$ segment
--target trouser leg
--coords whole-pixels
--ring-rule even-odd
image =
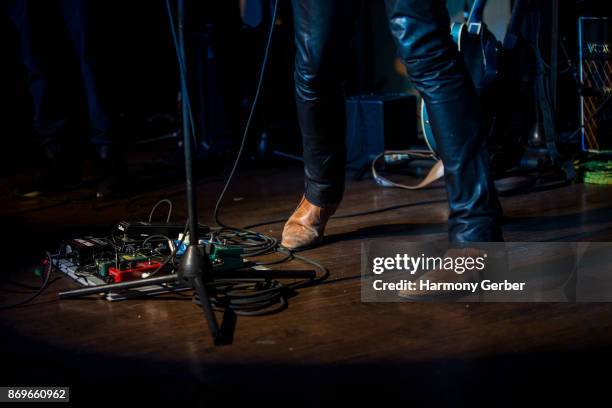
[[[110,127],[110,121],[109,116],[110,104],[108,92],[104,93],[102,87],[101,69],[99,60],[101,48],[94,44],[92,33],[94,29],[93,25],[94,21],[90,8],[91,4],[86,0],[60,0],[63,17],[78,59],[82,82],[87,104],[87,110],[91,126],[91,143],[96,146],[106,145],[116,142],[109,133]]]
[[[345,134],[345,102],[343,85],[349,38],[352,25],[354,4],[351,0],[293,0],[296,50],[295,69],[295,90],[298,118],[303,139],[305,180],[305,196],[310,202],[321,207],[339,202],[343,196],[346,157]]]
[[[406,66],[412,82],[421,94],[426,104],[440,156],[445,166],[445,178],[450,211],[449,218],[449,239],[454,242],[482,242],[503,240],[500,223],[501,209],[491,177],[479,103],[474,86],[449,32],[450,28],[449,17],[443,0],[385,0],[391,31],[396,41],[399,53]]]
[[[40,29],[35,29],[35,13],[49,11],[47,5],[30,0],[13,0],[6,3],[9,15],[17,31],[19,42],[19,53],[23,64],[27,71],[29,88],[33,104],[33,126],[41,141],[48,157],[60,155],[61,145],[61,135],[66,132],[67,120],[67,111],[64,104],[58,102],[61,84],[51,78],[53,69],[50,65],[49,54],[53,53],[53,45],[45,41],[44,34]],[[53,15],[46,18],[53,18]]]

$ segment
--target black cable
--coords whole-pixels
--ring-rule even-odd
[[[232,181],[242,157],[257,105],[259,101],[270,53],[274,31],[274,27],[278,13],[278,8],[279,0],[275,0],[269,30],[256,88],[255,94],[244,129],[239,149],[231,171],[219,196],[215,205],[214,214],[215,222],[223,228],[216,231],[214,238],[220,241],[225,241],[236,242],[237,238],[244,250],[244,256],[253,256],[262,255],[271,252],[277,245],[277,240],[257,232],[238,228],[234,228],[224,224],[219,217],[219,213],[223,199]],[[180,70],[182,75],[186,77],[186,70],[184,56],[180,54],[172,10],[169,0],[166,0],[166,6],[173,40],[177,55]],[[192,118],[191,105],[188,103],[189,116]]]
[[[275,25],[278,13],[279,0],[275,0],[271,20],[255,93],[244,129],[240,146],[230,173],[219,196],[215,205],[214,214],[215,222],[223,228],[215,230],[210,242],[223,242],[240,243],[244,250],[244,256],[257,256],[272,252],[277,245],[276,239],[254,231],[231,227],[223,223],[220,219],[219,214],[222,202],[237,170],[237,168],[242,157],[252,122],[260,97],[264,81],[266,68],[268,63]],[[181,54],[176,35],[172,10],[170,6],[169,0],[166,0],[166,6],[169,18],[173,39],[182,76],[186,78],[185,56]],[[192,117],[191,106],[190,103],[188,107],[190,117]]]
[[[214,244],[217,243],[226,246],[239,246],[243,248],[243,256],[248,257],[254,257],[270,253],[274,251],[278,244],[277,239],[251,230],[239,228],[227,227],[222,227],[217,229],[213,229],[213,238],[210,243]]]
[[[28,297],[22,300],[18,301],[14,303],[0,305],[0,309],[6,309],[15,307],[20,306],[26,304],[30,302],[43,293],[43,291],[47,288],[53,269],[53,259],[52,255],[47,251],[45,255],[46,267],[46,273],[42,284],[40,288],[34,293]]]
[[[287,303],[288,287],[275,280],[267,279],[217,279],[209,284],[216,296],[211,297],[211,302],[215,308],[230,309],[237,315],[242,316],[260,316],[279,312],[287,307]],[[199,300],[196,294],[193,299],[197,304]]]
[[[169,241],[171,244],[173,248],[174,244],[171,238],[165,235],[161,234],[155,234],[149,236],[143,241],[142,245],[143,249],[146,245],[146,244],[155,239],[163,239],[163,241]]]
[[[174,259],[179,249],[182,245],[184,241],[189,227],[189,224],[187,220],[181,238],[176,246],[175,246],[170,255],[162,262],[158,268],[151,272],[148,276],[149,278],[154,276],[164,269],[169,262]]]
[[[150,212],[149,216],[148,221],[150,224],[152,222],[152,218],[156,209],[157,209],[159,205],[163,204],[167,204],[169,208],[166,220],[167,224],[170,221],[173,209],[173,205],[171,201],[168,199],[162,199],[157,202],[153,207]]]
[[[255,93],[244,129],[240,146],[237,155],[230,173],[222,190],[217,200],[214,210],[214,218],[216,223],[221,226],[228,228],[220,219],[219,214],[222,202],[229,186],[231,183],[243,154],[247,139],[251,126],[252,121],[259,99],[262,88],[271,47],[274,30],[274,26],[277,18],[278,7],[280,0],[275,0],[265,49]]]
[[[278,252],[290,254],[292,258],[298,259],[315,267],[319,272],[318,276],[313,279],[309,281],[305,281],[299,282],[290,286],[293,288],[302,287],[321,282],[329,277],[329,270],[321,263],[308,257],[301,255],[299,255],[292,251],[288,249],[283,247],[279,247]]]
[[[315,278],[290,284],[284,284],[272,279],[263,279],[259,278],[249,279],[217,279],[209,283],[214,295],[210,299],[214,307],[232,310],[238,316],[260,316],[275,313],[287,307],[287,298],[295,289],[304,287],[318,283],[326,279],[329,275],[329,270],[319,262],[297,254],[285,248],[280,247],[276,251],[286,255],[283,261],[289,259],[298,259],[315,267],[319,272]],[[196,293],[193,298],[194,302],[199,304],[199,299]]]
[[[338,214],[331,217],[331,219],[340,219],[356,217],[370,215],[393,210],[409,207],[416,206],[433,204],[440,203],[445,203],[446,200],[439,199],[441,200],[430,200],[400,204],[393,205],[377,209],[367,210],[344,214]],[[249,229],[265,225],[274,224],[282,222],[286,222],[287,218],[279,218],[260,222],[253,224],[248,225],[242,228]]]
[[[292,255],[292,253],[287,253],[289,254],[284,254],[284,256],[276,260],[264,262],[258,262],[257,265],[260,266],[264,266],[275,265],[283,263],[290,261],[295,258]],[[280,251],[276,251],[276,252],[281,253]]]
[[[239,148],[231,170],[224,185],[215,205],[213,217],[215,222],[222,228],[214,232],[215,238],[222,242],[227,241],[240,244],[244,249],[244,255],[253,257],[273,252],[278,245],[278,241],[274,238],[265,235],[258,232],[243,228],[232,227],[224,223],[220,218],[220,212],[224,197],[235,176],[238,166],[243,155],[254,115],[259,102],[269,58],[273,38],[274,28],[278,13],[278,8],[280,0],[276,0],[274,4],[263,57],[260,69],[255,93],[244,128]]]
[[[181,80],[186,80],[187,76],[187,72],[185,59],[185,55],[180,51],[181,49],[178,44],[177,32],[174,21],[174,13],[172,12],[172,8],[170,4],[170,0],[165,1],[168,19],[173,42],[175,49]],[[181,96],[185,100],[187,108],[187,113],[188,113],[192,136],[195,141],[195,122],[193,118],[193,113],[191,107],[191,100],[188,91],[188,87],[184,87],[186,94]],[[202,145],[207,149],[211,148],[205,141],[201,141]]]

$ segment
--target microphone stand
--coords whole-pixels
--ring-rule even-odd
[[[193,177],[194,161],[194,152],[192,138],[186,73],[185,52],[184,16],[185,0],[177,0],[178,37],[178,48],[177,52],[179,59],[182,120],[182,129],[184,149],[186,189],[186,200],[188,212],[189,243],[182,257],[176,274],[138,281],[96,286],[60,293],[60,298],[75,298],[94,293],[100,293],[178,281],[194,288],[199,297],[202,310],[215,345],[223,344],[217,321],[206,288],[206,283],[212,280],[213,267],[209,257],[203,245],[199,244],[199,229],[196,194]]]
[[[161,285],[174,282],[180,283],[182,287],[191,287],[195,289],[198,295],[203,313],[215,345],[224,345],[224,337],[218,323],[205,285],[217,278],[263,278],[268,279],[272,278],[315,279],[316,275],[314,270],[231,271],[215,272],[207,252],[203,245],[199,244],[199,228],[196,193],[193,176],[194,164],[194,149],[192,137],[189,107],[185,56],[184,27],[184,16],[185,0],[177,0],[178,46],[180,76],[182,127],[184,150],[186,189],[186,201],[188,212],[188,220],[189,242],[175,274],[133,281],[86,287],[58,293],[61,299],[76,298],[89,295],[136,288],[153,285]]]
[[[188,212],[189,242],[178,268],[177,273],[179,280],[187,281],[197,291],[203,313],[214,342],[218,345],[221,341],[219,333],[219,326],[213,311],[207,291],[205,283],[211,277],[212,265],[204,247],[199,242],[199,229],[196,194],[193,177],[194,155],[190,122],[186,69],[184,30],[184,16],[185,0],[178,0],[177,14],[178,24],[178,34],[179,52],[183,61],[180,75],[182,122],[186,184],[186,200]]]

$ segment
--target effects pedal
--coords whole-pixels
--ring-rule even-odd
[[[160,262],[152,260],[145,260],[143,261],[134,261],[124,262],[119,265],[119,268],[113,267],[108,267],[108,274],[114,283],[118,283],[142,278],[143,274],[152,272],[159,269],[162,265]]]

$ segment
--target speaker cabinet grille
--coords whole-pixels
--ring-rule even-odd
[[[593,152],[612,152],[612,104],[610,97],[612,90],[612,52],[610,18],[602,17],[580,17],[579,22],[580,62],[580,78],[583,91],[581,97],[581,109],[582,143],[583,150]]]

